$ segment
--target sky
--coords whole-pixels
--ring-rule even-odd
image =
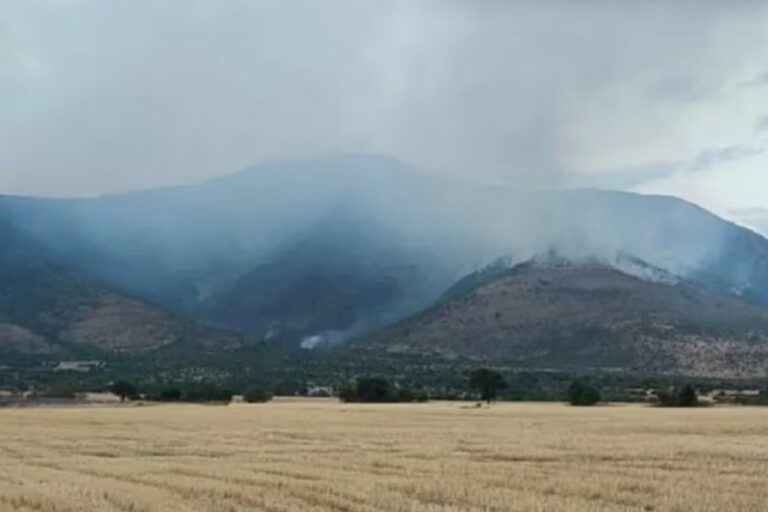
[[[230,173],[261,161],[339,152],[384,153],[439,172],[469,175],[485,181],[541,186],[591,186],[680,196],[768,234],[768,29],[768,1],[598,1],[312,0],[90,0],[0,0],[0,193],[51,196],[91,196],[199,181]]]

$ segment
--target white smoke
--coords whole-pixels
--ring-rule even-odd
[[[304,337],[299,344],[300,348],[306,350],[313,350],[324,345],[329,345],[343,342],[345,337],[343,331],[327,330],[319,333]]]

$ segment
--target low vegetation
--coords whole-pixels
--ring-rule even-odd
[[[265,403],[271,401],[273,397],[272,393],[262,388],[252,388],[247,391],[243,396],[244,401],[248,403]]]
[[[339,399],[344,402],[387,403],[422,402],[429,400],[426,394],[408,389],[395,386],[387,379],[379,377],[359,377],[355,382],[343,387],[339,394]]]
[[[578,406],[591,406],[597,404],[601,399],[600,391],[596,388],[581,380],[575,380],[568,389],[568,400],[571,405]]]
[[[657,391],[656,395],[658,399],[658,405],[666,407],[697,407],[703,404],[699,400],[697,392],[693,385],[688,384],[678,389],[672,388],[667,390]]]
[[[499,391],[505,389],[509,386],[507,382],[499,372],[485,368],[481,368],[470,373],[469,382],[470,387],[478,391],[480,399],[490,404],[494,400],[497,398]]]
[[[134,384],[127,381],[118,381],[112,384],[110,389],[112,393],[118,396],[123,403],[128,399],[133,399],[138,398],[138,392],[136,387]]]

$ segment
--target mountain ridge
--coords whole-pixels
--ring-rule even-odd
[[[408,319],[339,348],[351,359],[401,357],[432,361],[437,365],[449,365],[461,360],[482,364],[507,365],[533,369],[588,370],[618,370],[634,373],[680,374],[725,377],[753,377],[763,375],[768,367],[768,309],[752,305],[732,296],[717,294],[683,280],[673,284],[648,281],[625,273],[605,263],[545,263],[531,261],[506,269],[493,269],[431,308]]]
[[[338,156],[263,164],[235,174],[198,184],[91,199],[56,200],[0,197],[0,218],[43,248],[57,262],[117,291],[186,318],[268,338],[271,323],[295,326],[286,342],[295,346],[320,332],[339,333],[340,338],[359,336],[386,323],[411,315],[435,302],[462,277],[501,258],[515,264],[552,249],[572,258],[597,257],[615,259],[625,253],[659,270],[722,293],[731,293],[758,304],[768,304],[768,240],[677,198],[592,190],[535,191],[468,183],[455,176],[448,180],[394,159],[362,155]],[[312,297],[328,308],[292,307],[289,293],[280,290],[285,282],[294,282],[299,296]],[[334,242],[325,248],[317,242],[325,237]],[[272,305],[260,301],[259,296],[274,298]],[[283,276],[278,283],[269,273]]]

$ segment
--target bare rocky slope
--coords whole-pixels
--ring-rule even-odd
[[[446,294],[444,301],[426,311],[342,348],[351,358],[415,358],[440,365],[467,359],[476,363],[541,369],[618,370],[635,373],[676,374],[728,377],[757,377],[765,375],[768,364],[768,310],[733,296],[720,294],[679,279],[637,277],[603,263],[571,263],[563,261],[526,262],[511,269],[493,268],[467,277]]]

